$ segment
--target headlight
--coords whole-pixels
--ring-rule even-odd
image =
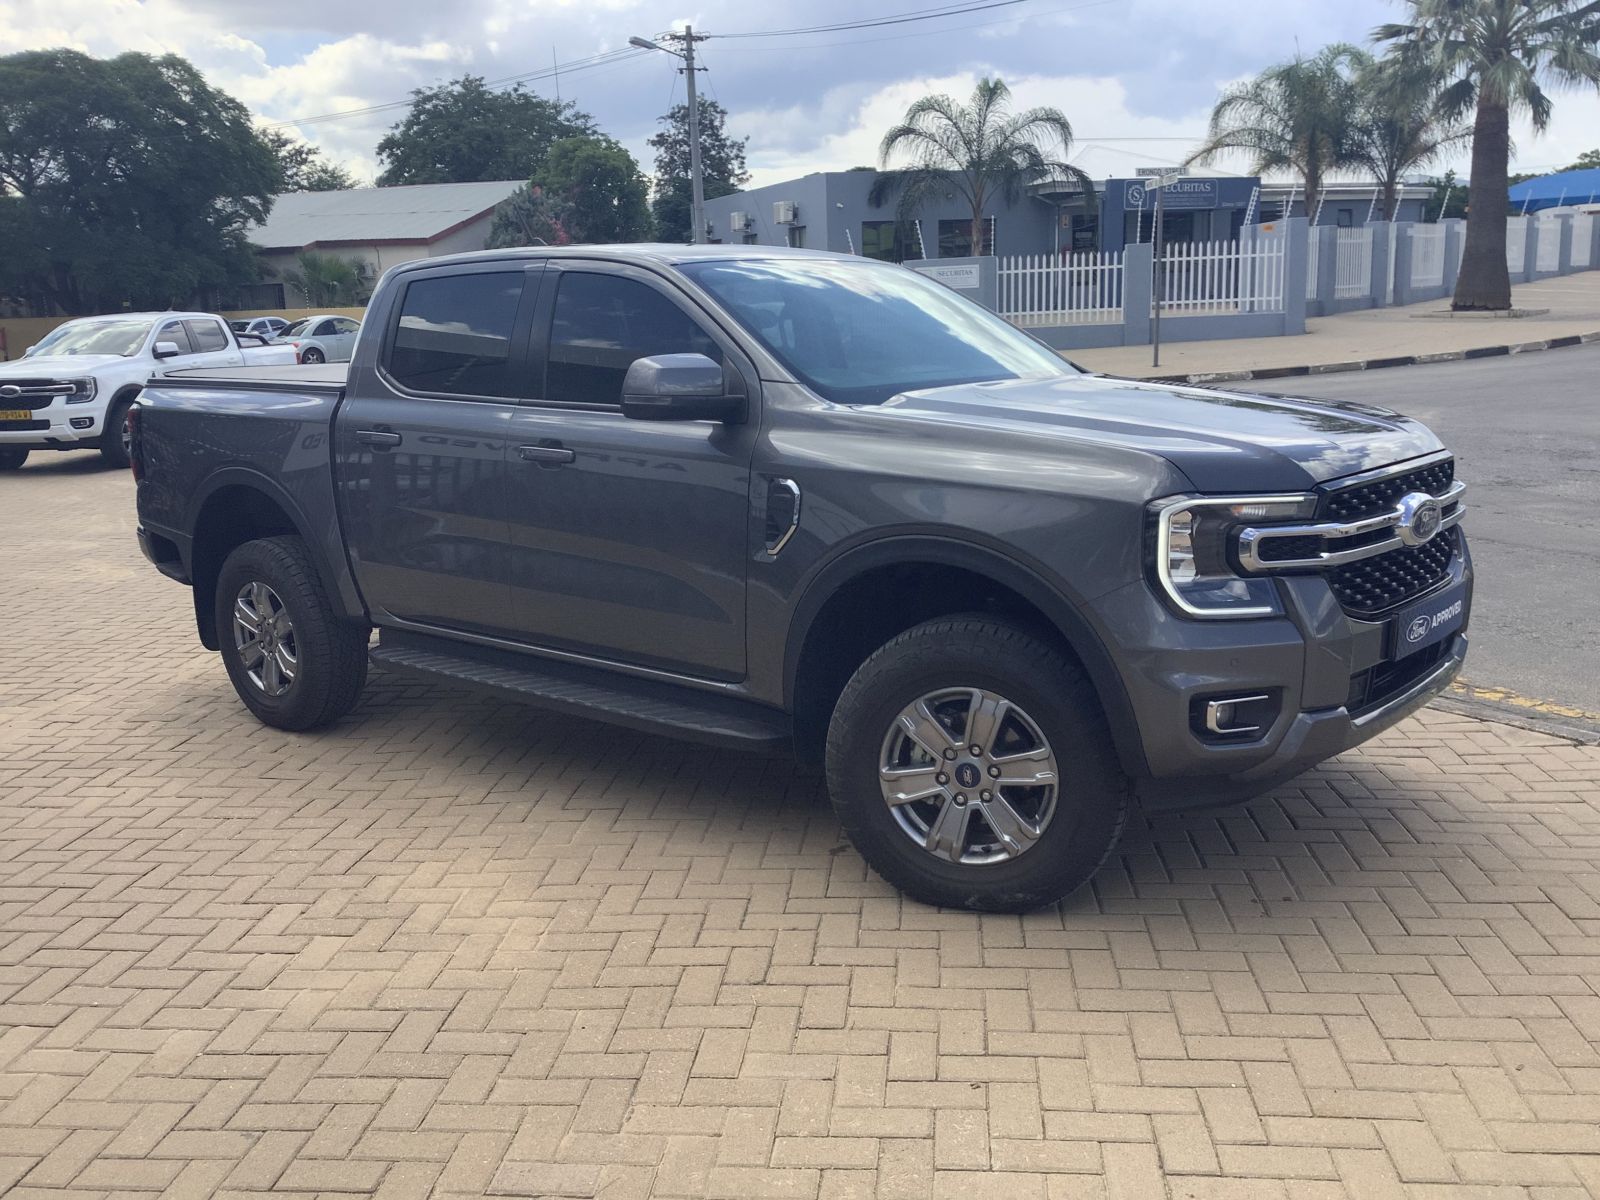
[[[97,393],[97,384],[94,378],[85,378],[71,381],[75,390],[66,397],[66,404],[86,403],[94,399]]]
[[[1274,583],[1266,578],[1241,576],[1233,566],[1228,553],[1228,531],[1242,522],[1258,523],[1307,519],[1314,514],[1316,499],[1302,494],[1256,497],[1212,498],[1169,498],[1151,503],[1154,531],[1151,569],[1163,592],[1181,612],[1194,617],[1235,618],[1275,615],[1281,612]]]

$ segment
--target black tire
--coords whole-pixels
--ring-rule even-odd
[[[240,699],[260,721],[275,728],[299,731],[328,725],[351,710],[358,700],[367,676],[368,628],[339,619],[328,598],[327,591],[301,537],[281,536],[247,542],[229,553],[219,573],[216,596],[217,633],[225,666]],[[247,585],[264,585],[280,607],[262,606],[273,612],[287,614],[289,635],[278,639],[290,647],[295,671],[280,694],[273,694],[262,678],[267,668],[264,654],[255,668],[245,660],[249,649],[239,647],[234,608]],[[284,683],[280,666],[270,680],[274,685]]]
[[[126,470],[131,465],[128,449],[125,443],[125,427],[128,415],[137,396],[133,395],[115,400],[109,409],[99,444],[100,453],[107,466]]]
[[[0,471],[12,471],[19,470],[25,463],[30,453],[28,449],[9,446],[2,446],[0,450]]]
[[[1103,708],[1080,666],[1054,645],[1009,622],[978,614],[932,620],[897,636],[867,659],[847,684],[832,715],[827,741],[827,777],[834,810],[848,836],[872,869],[908,896],[932,905],[988,911],[1027,911],[1058,902],[1089,879],[1113,851],[1127,818],[1132,788],[1115,759]],[[918,843],[895,815],[931,811],[927,808],[890,807],[878,777],[902,712],[922,696],[980,688],[1011,703],[1029,725],[1026,732],[1009,717],[1006,735],[1013,747],[1025,743],[1027,730],[1042,735],[1045,750],[1053,753],[1056,779],[1053,810],[1034,841],[1001,862],[961,862],[938,856]],[[986,815],[970,828],[981,852],[987,837],[994,853],[1007,853]],[[946,771],[966,769],[974,780],[990,769],[958,748],[963,763],[950,763]],[[990,791],[982,805],[960,793],[974,813],[988,814]],[[1024,788],[1023,799],[1050,794]],[[947,800],[928,802],[935,809]]]
[[[324,354],[318,349],[314,347],[309,347],[302,354],[300,359],[301,365],[312,365],[321,364],[326,361]]]

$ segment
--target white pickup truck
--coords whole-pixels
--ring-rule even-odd
[[[237,336],[218,315],[197,312],[122,313],[74,319],[56,328],[15,362],[0,363],[0,471],[20,469],[32,450],[98,449],[110,464],[127,466],[126,415],[145,384],[153,377],[191,368],[295,363],[295,349]]]

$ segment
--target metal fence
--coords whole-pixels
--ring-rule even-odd
[[[1120,322],[1123,316],[1122,293],[1123,256],[1116,252],[1075,252],[1063,261],[1047,255],[1002,257],[997,264],[999,313],[1019,324],[1062,324]]]
[[[1412,255],[1410,264],[1412,285],[1416,287],[1436,287],[1442,285],[1445,271],[1445,227],[1441,225],[1413,227],[1411,234]]]
[[[1357,228],[1340,228],[1336,230],[1335,273],[1333,294],[1336,299],[1348,299],[1368,295],[1371,287],[1373,230],[1369,225]]]
[[[1161,269],[1163,308],[1178,315],[1194,315],[1281,311],[1284,307],[1286,252],[1286,241],[1282,233],[1264,233],[1249,241],[1227,241],[1174,243],[1165,247]]]

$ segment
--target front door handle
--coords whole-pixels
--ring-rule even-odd
[[[540,444],[518,446],[518,456],[525,461],[547,464],[561,464],[575,461],[575,451],[557,444]]]
[[[357,441],[378,448],[388,449],[400,445],[402,441],[402,434],[387,430],[358,430],[355,435]]]

